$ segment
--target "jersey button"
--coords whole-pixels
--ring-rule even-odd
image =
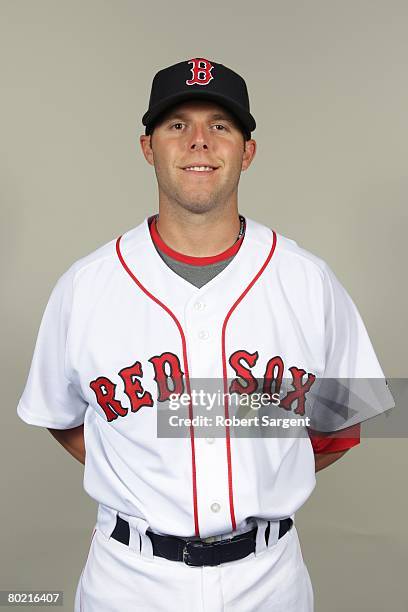
[[[209,335],[209,332],[206,330],[200,330],[198,334],[198,336],[201,340],[205,340],[208,339]]]
[[[204,309],[206,305],[204,302],[198,301],[194,303],[194,309],[198,311],[200,311]]]
[[[206,438],[206,442],[209,444],[213,444],[215,442],[215,438]]]
[[[221,507],[219,503],[215,502],[213,504],[212,502],[210,509],[211,507],[212,512],[214,512],[215,513],[220,511]]]

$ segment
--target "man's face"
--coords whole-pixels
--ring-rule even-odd
[[[195,100],[179,104],[173,108],[157,123],[151,136],[141,136],[141,146],[147,161],[154,166],[161,196],[191,212],[202,213],[226,205],[237,190],[241,171],[246,169],[251,162],[255,153],[255,140],[245,141],[240,128],[228,111],[219,105],[211,102]]]

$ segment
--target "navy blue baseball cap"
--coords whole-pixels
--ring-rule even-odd
[[[142,118],[142,122],[145,127],[145,133],[150,134],[153,130],[155,124],[163,113],[176,104],[193,99],[200,99],[212,101],[226,108],[235,118],[240,125],[247,139],[256,127],[256,122],[250,111],[249,98],[245,80],[238,74],[222,64],[216,63],[204,58],[194,58],[170,66],[157,72],[153,79],[148,109]]]

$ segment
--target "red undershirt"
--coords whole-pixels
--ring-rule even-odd
[[[218,263],[236,255],[241,246],[244,234],[230,247],[221,253],[213,256],[202,257],[190,256],[177,252],[166,244],[162,239],[158,231],[156,223],[156,217],[154,216],[149,218],[149,226],[152,239],[155,246],[165,254],[173,259],[180,262],[198,266],[204,266],[209,264]]]

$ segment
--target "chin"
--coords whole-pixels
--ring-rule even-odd
[[[208,212],[217,208],[218,204],[218,198],[213,194],[191,194],[184,192],[181,197],[176,198],[180,206],[187,211],[200,214]]]
[[[182,208],[190,212],[198,214],[203,214],[213,210],[217,207],[217,203],[213,201],[210,202],[206,201],[190,201],[181,203]]]

